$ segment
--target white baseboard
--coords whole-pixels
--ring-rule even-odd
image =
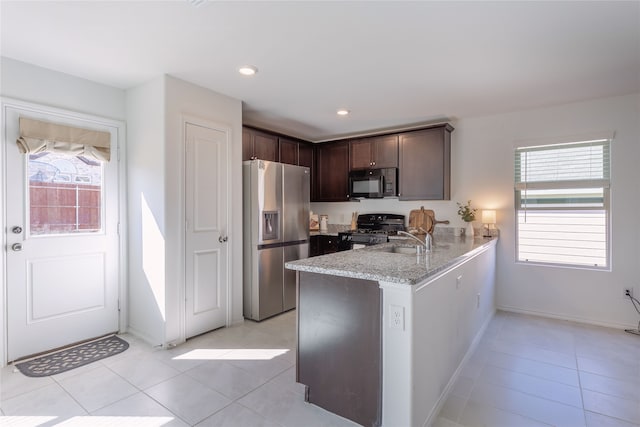
[[[157,339],[153,339],[152,337],[137,330],[136,329],[129,326],[127,328],[125,333],[134,336],[134,337],[143,341],[150,345],[151,347],[155,348],[162,347],[163,343],[159,343]]]
[[[549,318],[568,321],[616,329],[633,329],[637,328],[638,324],[626,324],[614,322],[608,322],[594,319],[586,318],[564,314],[559,314],[533,310],[529,310],[516,307],[502,305],[498,305],[496,309],[503,311]]]

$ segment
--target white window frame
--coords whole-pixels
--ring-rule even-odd
[[[528,142],[517,144],[514,151],[514,163],[515,181],[514,190],[515,224],[515,261],[520,264],[611,271],[611,254],[610,243],[611,239],[610,202],[610,163],[613,132],[587,136],[582,136],[551,141]],[[536,215],[547,213],[553,214],[558,213],[563,214],[567,212],[585,213],[590,212],[604,212],[605,243],[605,257],[604,265],[570,262],[565,260],[549,261],[549,257],[541,256],[537,259],[520,259],[521,231],[520,217],[527,214]],[[604,176],[578,179],[563,179],[542,181],[533,179],[527,181],[526,174],[520,175],[528,166],[523,167],[518,161],[519,155],[524,152],[551,150],[571,147],[579,144],[605,145],[608,151],[608,157],[603,160]],[[601,189],[602,202],[591,206],[562,206],[561,202],[556,205],[546,205],[534,206],[524,203],[521,196],[525,191],[547,190],[582,189],[593,188]],[[564,255],[558,255],[559,259]],[[566,256],[572,255],[568,252]]]

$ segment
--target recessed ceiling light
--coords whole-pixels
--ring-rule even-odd
[[[258,71],[257,67],[250,65],[244,65],[238,68],[238,73],[248,76],[255,75]]]
[[[337,114],[341,116],[345,116],[350,114],[350,110],[344,109],[339,109],[338,111],[337,109]]]

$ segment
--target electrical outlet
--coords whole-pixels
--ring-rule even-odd
[[[404,330],[404,307],[395,305],[390,305],[389,311],[390,317],[389,322],[389,326],[391,329]]]
[[[476,307],[479,308],[480,306],[480,298],[481,296],[479,292],[476,296],[477,301],[476,302]]]
[[[623,294],[624,298],[634,297],[633,296],[633,288],[629,287],[623,289]]]

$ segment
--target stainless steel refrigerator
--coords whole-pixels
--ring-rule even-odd
[[[261,160],[243,161],[243,285],[244,317],[258,321],[294,308],[296,304],[296,278],[295,271],[285,269],[283,263],[308,257],[309,243],[310,177],[309,168]]]

